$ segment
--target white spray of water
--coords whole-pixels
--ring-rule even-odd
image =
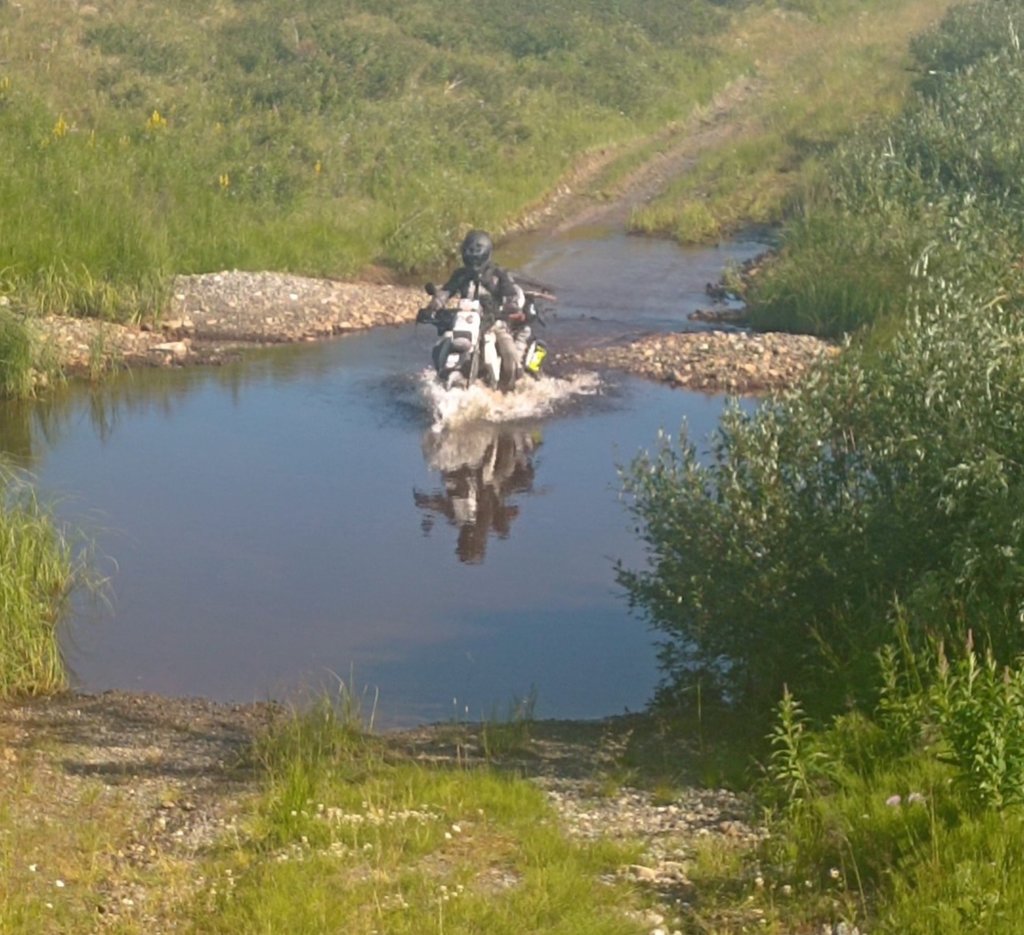
[[[600,389],[600,377],[594,372],[581,373],[565,379],[545,376],[538,380],[522,379],[512,393],[502,393],[480,384],[446,390],[437,382],[435,372],[428,368],[421,373],[422,392],[432,414],[434,431],[441,431],[476,422],[507,422],[545,416],[556,410],[559,405],[576,397],[596,395]]]

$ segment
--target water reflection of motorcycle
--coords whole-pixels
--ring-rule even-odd
[[[537,325],[544,323],[538,304],[541,299],[554,300],[553,296],[537,292],[523,292],[520,288],[517,300],[495,309],[490,297],[458,299],[455,307],[436,309],[429,306],[419,310],[416,321],[435,325],[439,339],[432,350],[433,361],[439,382],[447,389],[469,386],[477,380],[492,388],[513,390],[520,375],[527,374],[538,379],[547,353],[546,345],[532,333]],[[514,341],[504,345],[497,337],[502,330],[512,334]],[[433,283],[427,283],[427,293],[433,295],[437,292]],[[509,347],[508,357],[504,359],[503,347]]]
[[[533,455],[543,441],[538,429],[485,424],[464,427],[443,433],[429,433],[424,440],[424,451],[428,464],[442,473],[443,489],[429,493],[413,489],[414,503],[425,512],[421,523],[425,534],[429,534],[437,518],[442,517],[458,529],[456,553],[460,561],[470,564],[483,563],[489,536],[508,537],[512,520],[519,514],[519,506],[507,501],[512,494],[532,492],[534,479]]]

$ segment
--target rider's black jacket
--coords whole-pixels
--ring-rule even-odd
[[[499,305],[506,299],[513,299],[517,297],[517,287],[510,273],[493,263],[489,263],[478,271],[466,266],[460,267],[453,272],[437,296],[441,304],[454,294],[462,298],[476,298],[486,305],[490,304]],[[487,301],[488,296],[492,297],[493,303]]]

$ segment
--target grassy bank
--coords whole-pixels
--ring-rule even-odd
[[[0,222],[0,284],[16,307],[118,318],[159,310],[171,274],[230,268],[287,270],[315,275],[351,276],[376,263],[400,272],[445,258],[469,223],[499,229],[527,205],[543,197],[589,148],[627,142],[686,115],[742,66],[708,41],[730,26],[733,14],[712,2],[596,4],[583,11],[563,1],[507,8],[489,3],[460,6],[425,0],[393,7],[377,3],[267,0],[239,8],[160,4],[145,0],[98,9],[45,0],[30,6],[1,8],[3,66],[0,70],[0,145],[7,169],[0,175],[0,193],[9,209]]]
[[[803,192],[797,209],[783,228],[780,255],[751,290],[751,314],[756,326],[837,336],[877,325],[883,339],[905,317],[909,290],[928,290],[936,283],[952,283],[976,297],[979,307],[1015,308],[1022,292],[1020,256],[1023,246],[1020,139],[1023,116],[1019,104],[1024,77],[1018,33],[1024,10],[1015,0],[992,0],[957,8],[942,24],[913,43],[914,92],[901,112],[890,120],[878,119],[847,140],[822,164],[817,184]]]
[[[573,843],[559,830],[539,789],[490,769],[429,768],[411,762],[389,761],[382,747],[338,721],[333,708],[325,707],[293,723],[258,752],[269,777],[269,791],[259,810],[255,836],[222,870],[237,882],[229,891],[219,890],[212,903],[213,913],[196,919],[198,932],[274,931],[324,931],[341,922],[351,932],[561,932],[628,933],[637,929],[627,914],[642,904],[627,886],[599,882],[636,857],[626,849],[606,844]]]
[[[648,935],[657,918],[680,912],[622,871],[642,860],[640,837],[572,836],[539,786],[481,755],[481,734],[442,724],[422,750],[362,731],[348,703],[319,705],[294,716],[279,713],[274,729],[212,763],[208,741],[237,715],[174,700],[121,698],[95,699],[76,711],[73,698],[54,718],[38,711],[28,726],[31,734],[12,742],[17,755],[0,761],[0,784],[17,794],[0,798],[0,928],[9,933],[94,932],[99,924],[120,932],[400,932],[590,933]],[[485,725],[506,756],[541,762],[545,747],[531,743],[531,724],[520,721]],[[619,756],[599,756],[590,781],[605,784],[610,798],[619,788],[605,772]],[[0,742],[12,743],[10,720],[0,719]],[[602,733],[591,728],[580,748],[598,743]],[[89,744],[95,730],[107,741],[104,747]]]

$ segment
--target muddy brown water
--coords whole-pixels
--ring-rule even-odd
[[[95,388],[77,387],[42,403],[0,407],[0,445],[36,478],[62,519],[88,533],[96,567],[110,578],[105,601],[79,600],[63,638],[76,687],[90,692],[112,688],[235,701],[290,699],[344,683],[380,725],[503,716],[517,699],[533,698],[538,717],[590,718],[641,709],[658,681],[653,633],[630,612],[615,583],[614,561],[637,567],[645,558],[620,497],[617,469],[685,421],[693,438],[704,438],[714,428],[725,400],[655,385],[614,373],[560,375],[498,413],[485,401],[459,411],[442,431],[425,371],[432,335],[411,324],[310,345],[275,348],[218,368],[135,372]],[[525,240],[500,261],[555,289],[561,300],[543,335],[554,349],[657,331],[693,328],[686,315],[708,304],[704,285],[762,248],[752,241],[699,251],[599,231],[556,240]]]

